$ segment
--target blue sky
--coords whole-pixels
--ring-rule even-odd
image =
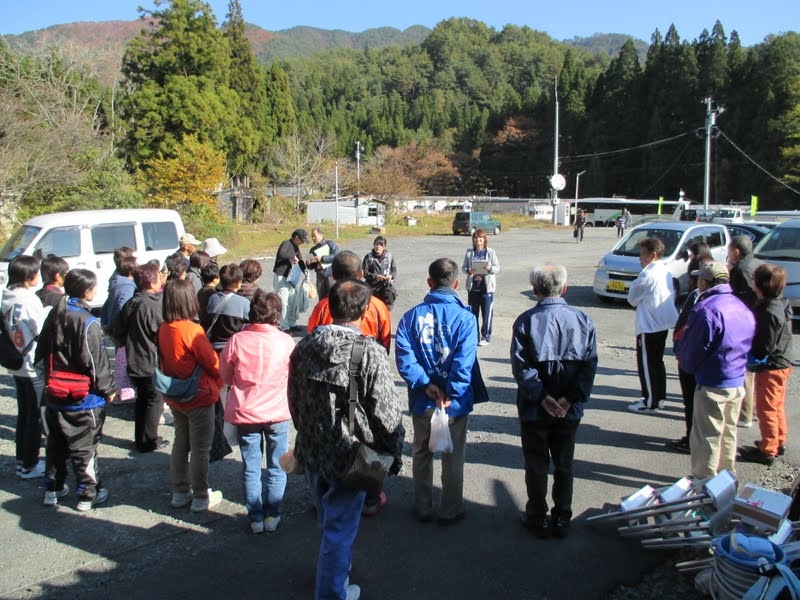
[[[372,27],[391,26],[403,29],[416,24],[432,27],[440,21],[454,16],[474,18],[500,30],[505,24],[525,25],[546,32],[557,39],[591,35],[596,32],[629,34],[649,42],[651,34],[657,27],[663,34],[674,22],[682,39],[696,39],[704,28],[710,30],[719,18],[727,35],[736,28],[744,45],[759,43],[768,34],[800,29],[800,11],[796,0],[595,0],[562,0],[558,2],[535,0],[402,0],[298,0],[292,1],[240,0],[247,21],[272,31],[303,25],[359,32]],[[137,18],[137,5],[153,8],[152,0],[39,0],[23,1],[3,0],[0,34],[13,34],[61,23],[81,21],[131,20]],[[210,4],[221,23],[227,11],[228,0],[211,0]]]

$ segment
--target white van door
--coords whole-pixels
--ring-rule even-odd
[[[121,223],[97,224],[88,227],[88,250],[87,254],[91,256],[91,263],[87,267],[96,273],[98,280],[97,293],[93,302],[93,306],[102,306],[107,297],[108,283],[115,269],[113,255],[115,248],[126,246],[132,248],[138,254],[139,248],[136,242],[136,222],[123,222]]]
[[[85,263],[86,257],[83,251],[82,236],[82,228],[79,224],[70,226],[54,227],[47,230],[35,243],[32,250],[32,255],[41,260],[51,255],[60,256],[66,260],[70,268],[88,268]]]

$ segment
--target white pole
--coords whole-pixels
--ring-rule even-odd
[[[716,114],[712,107],[712,99],[709,97],[705,99],[707,113],[706,116],[706,129],[705,152],[704,187],[704,209],[709,209],[710,193],[710,180],[711,158],[711,139],[712,129],[715,123],[715,118]]]
[[[554,152],[553,175],[554,177],[559,172],[558,168],[559,148],[559,107],[557,87],[557,77],[556,75],[554,86],[555,107],[554,134]],[[552,200],[553,208],[553,224],[558,223],[558,209],[557,205],[558,201],[558,191],[553,187],[553,196]]]
[[[356,149],[357,171],[357,196],[361,195],[360,194],[360,159],[361,155],[360,150],[360,141],[356,141]]]

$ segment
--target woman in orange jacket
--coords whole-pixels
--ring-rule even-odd
[[[181,379],[189,379],[198,364],[202,369],[197,392],[191,400],[180,402],[165,395],[165,400],[172,410],[174,417],[175,436],[170,465],[173,492],[171,504],[175,509],[191,504],[191,512],[202,512],[221,503],[222,492],[208,488],[209,453],[212,444],[215,422],[215,406],[222,383],[219,371],[219,359],[202,327],[195,322],[199,309],[196,292],[190,282],[177,279],[168,282],[163,293],[164,323],[160,326],[157,337],[158,352],[161,371],[166,375]]]

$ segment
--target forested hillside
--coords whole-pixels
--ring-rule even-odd
[[[76,57],[74,46],[55,39],[46,49],[0,43],[0,193],[29,212],[69,207],[149,203],[190,208],[200,218],[213,218],[213,204],[203,204],[203,191],[247,175],[260,191],[279,185],[290,185],[295,195],[286,208],[299,210],[306,195],[323,195],[333,188],[334,163],[338,163],[343,191],[355,191],[355,147],[360,142],[360,189],[388,196],[423,193],[480,195],[490,188],[497,196],[544,197],[552,170],[556,79],[560,109],[560,167],[570,186],[561,194],[570,197],[577,173],[582,171],[581,195],[676,196],[681,188],[692,198],[702,197],[705,97],[724,107],[714,132],[712,202],[744,201],[756,193],[763,207],[797,206],[798,194],[787,187],[800,183],[800,36],[796,31],[772,36],[752,48],[742,48],[737,35],[716,22],[693,39],[681,37],[674,27],[655,32],[644,54],[634,40],[598,35],[591,52],[575,40],[565,44],[526,26],[506,25],[501,31],[469,18],[443,20],[432,31],[380,29],[359,40],[344,32],[317,33],[292,46],[291,57],[265,63],[259,59],[274,38],[247,25],[238,0],[230,0],[228,13],[220,21],[201,0],[170,0],[142,18],[147,27],[131,37],[112,77],[91,52]],[[308,58],[303,54],[321,46],[329,48]],[[408,35],[418,35],[422,41],[407,44]],[[619,52],[608,49],[621,41]]]

